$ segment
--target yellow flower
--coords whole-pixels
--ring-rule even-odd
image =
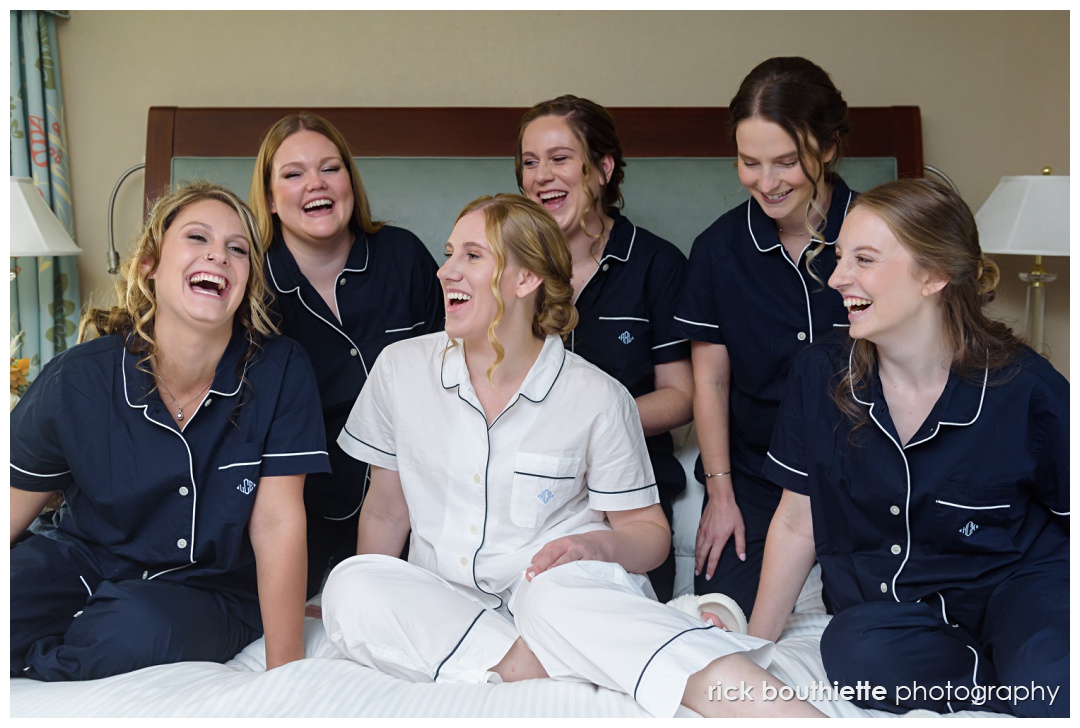
[[[12,357],[10,361],[10,394],[22,395],[30,384],[26,378],[29,372],[29,358],[23,358],[17,359]]]

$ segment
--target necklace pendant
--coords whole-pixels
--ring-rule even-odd
[[[183,420],[183,413],[182,408],[178,408],[176,415],[175,415],[177,420]]]

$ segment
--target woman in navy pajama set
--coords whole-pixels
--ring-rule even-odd
[[[974,217],[958,194],[928,180],[904,180],[877,187],[855,201],[836,244],[837,266],[829,281],[850,309],[850,338],[838,334],[806,350],[794,363],[765,466],[765,474],[786,489],[768,535],[758,603],[749,631],[767,639],[778,635],[816,555],[821,564],[825,595],[834,613],[820,644],[829,680],[853,686],[861,681],[884,688],[883,694],[856,702],[892,712],[921,708],[944,712],[971,708],[1029,716],[1069,715],[1069,384],[1052,366],[983,312],[999,279],[997,266],[981,254]]]
[[[754,607],[766,532],[782,491],[763,477],[761,470],[790,362],[802,348],[847,322],[840,297],[824,285],[835,264],[832,247],[854,194],[835,172],[849,125],[846,104],[826,72],[803,57],[766,59],[746,77],[730,105],[730,128],[738,149],[738,174],[752,198],[721,217],[695,240],[690,257],[690,272],[676,320],[693,342],[694,420],[701,453],[695,475],[707,488],[696,544],[696,593],[722,592],[734,598],[748,616]]]
[[[100,336],[54,357],[11,413],[11,535],[15,543],[54,491],[64,491],[65,505],[57,530],[20,541],[11,551],[11,674],[41,680],[94,679],[158,664],[190,660],[225,661],[265,631],[267,668],[303,657],[304,516],[302,494],[305,474],[329,469],[314,377],[307,355],[293,341],[272,336],[264,303],[265,285],[255,223],[244,203],[229,191],[204,183],[181,188],[157,201],[127,267],[117,308],[89,311],[82,325]]]
[[[260,227],[266,254],[267,275],[283,334],[299,342],[310,355],[317,376],[333,473],[310,476],[304,489],[308,519],[308,597],[318,592],[328,566],[356,553],[358,513],[367,486],[367,464],[346,456],[335,442],[376,358],[389,343],[443,329],[442,300],[436,277],[437,264],[419,239],[409,231],[373,221],[364,188],[346,140],[328,120],[307,111],[282,118],[267,132],[261,144],[252,179],[250,203]]]
[[[568,240],[574,264],[573,282],[579,323],[567,340],[567,347],[621,382],[636,399],[664,513],[671,520],[673,499],[685,489],[685,475],[675,456],[671,430],[691,421],[693,384],[689,340],[677,330],[673,316],[686,276],[686,258],[674,245],[633,224],[620,214],[624,159],[614,120],[605,108],[587,99],[567,95],[537,104],[523,116],[519,128],[516,169],[519,188],[553,215]],[[675,573],[674,552],[670,550],[663,564],[648,573],[659,600],[666,602],[672,598]]]

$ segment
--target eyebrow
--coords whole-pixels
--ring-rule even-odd
[[[562,151],[569,152],[575,152],[574,148],[562,146],[557,146],[546,149],[546,153],[550,153]],[[522,156],[536,156],[538,153],[526,150],[522,152]]]
[[[324,164],[329,161],[343,162],[341,156],[335,156],[331,155],[318,160],[317,164]],[[276,166],[279,169],[292,165],[299,165],[301,166],[305,163],[301,160],[294,160],[292,161],[284,162]]]

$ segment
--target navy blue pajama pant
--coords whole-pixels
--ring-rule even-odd
[[[741,561],[737,556],[734,537],[729,538],[723,549],[715,571],[710,579],[705,579],[705,571],[695,576],[694,589],[696,595],[719,592],[734,599],[749,619],[755,602],[761,573],[766,536],[783,491],[779,486],[736,470],[731,474],[734,496],[744,521],[746,548],[746,561]],[[708,505],[708,495],[706,491],[702,509]],[[700,458],[697,464],[696,477],[700,471]],[[703,471],[698,480],[704,482]]]
[[[1016,574],[986,592],[946,590],[944,615],[940,599],[936,595],[917,603],[873,601],[846,608],[832,618],[821,639],[821,655],[829,680],[855,687],[861,681],[887,689],[885,700],[852,701],[861,706],[894,712],[922,709],[945,713],[962,710],[985,710],[1027,717],[1068,717],[1069,711],[1069,575],[1067,563]],[[978,694],[970,689],[975,685],[994,688],[983,705],[955,698]]]
[[[129,579],[110,582],[99,575],[90,560],[70,545],[44,536],[34,536],[10,550],[11,675],[47,681],[97,679],[154,665],[193,660],[225,662],[261,634],[257,601],[244,602],[230,595],[158,580]]]

